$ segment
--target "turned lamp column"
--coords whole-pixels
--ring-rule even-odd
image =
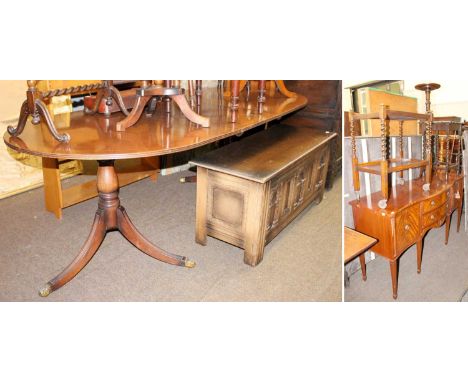
[[[425,99],[426,99],[425,103],[426,113],[430,113],[431,111],[431,101],[430,96],[431,98],[431,92],[440,88],[440,84],[432,83],[428,83],[424,84],[417,84],[414,89],[420,90],[425,92]]]
[[[426,172],[425,176],[426,184],[430,184],[432,176],[432,142],[431,144],[432,136],[432,127],[433,115],[431,109],[431,92],[440,88],[440,84],[434,83],[426,83],[422,84],[417,84],[414,89],[420,90],[425,92],[425,105],[426,113],[429,117],[425,124],[426,129],[425,134],[425,159],[429,162],[426,168]],[[427,190],[429,189],[428,186],[424,185]]]

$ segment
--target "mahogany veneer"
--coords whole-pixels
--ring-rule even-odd
[[[398,258],[411,246],[417,244],[417,272],[421,273],[422,248],[424,236],[428,230],[446,224],[445,239],[445,244],[448,244],[451,216],[454,211],[458,210],[457,223],[457,232],[459,231],[463,200],[463,175],[451,173],[446,181],[445,173],[436,173],[432,180],[429,191],[424,191],[422,187],[424,180],[420,179],[407,182],[403,185],[399,185],[393,188],[386,208],[382,209],[377,205],[382,195],[378,192],[363,197],[359,200],[351,201],[355,226],[356,230],[379,240],[371,249],[371,250],[389,260],[392,280],[393,298],[397,299],[398,285]]]

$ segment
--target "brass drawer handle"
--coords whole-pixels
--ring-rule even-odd
[[[436,219],[435,218],[434,214],[433,216],[432,214],[430,218],[432,219],[430,220],[432,220]]]
[[[410,227],[407,223],[404,228],[404,229],[408,231],[410,228]]]
[[[435,205],[435,201],[433,199],[430,204],[432,205],[430,206],[434,206]]]

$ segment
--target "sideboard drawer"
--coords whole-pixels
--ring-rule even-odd
[[[447,198],[447,196],[446,192],[443,192],[425,201],[423,201],[422,205],[423,213],[424,213],[428,212],[437,208],[441,205],[446,202]]]
[[[444,219],[447,213],[448,206],[449,205],[445,204],[436,209],[423,215],[423,219],[422,223],[423,229],[424,229],[433,225],[437,222],[437,224],[439,223],[441,219]]]
[[[419,204],[414,205],[405,209],[397,214],[395,218],[395,228],[396,234],[395,236],[397,253],[399,253],[414,243],[418,236],[420,231],[419,224],[420,224],[419,217]]]

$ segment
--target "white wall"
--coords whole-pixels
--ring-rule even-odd
[[[404,94],[418,99],[418,112],[425,112],[425,93],[414,88],[416,84],[431,82],[441,84],[441,88],[432,92],[431,95],[432,110],[434,111],[435,116],[457,116],[462,118],[468,120],[468,80],[448,80],[426,79],[421,79],[417,80],[404,80]],[[344,88],[351,86],[371,81],[369,80],[343,80],[343,110],[350,110],[351,104],[350,91]]]

